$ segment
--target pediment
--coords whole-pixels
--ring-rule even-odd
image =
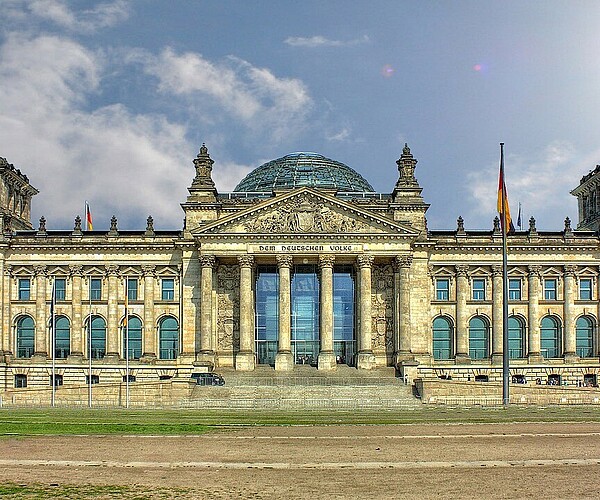
[[[285,234],[386,234],[416,236],[420,233],[410,227],[338,199],[333,196],[305,187],[298,190],[275,197],[192,231],[193,235],[222,234],[247,234],[262,235]]]

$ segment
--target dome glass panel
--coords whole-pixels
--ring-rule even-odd
[[[334,189],[345,192],[374,192],[373,187],[356,171],[344,164],[315,153],[301,152],[291,154],[268,162],[258,167],[247,175],[235,188],[234,192],[270,192],[277,189],[290,189],[305,186],[327,189]]]

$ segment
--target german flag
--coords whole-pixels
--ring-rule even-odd
[[[92,215],[89,206],[88,202],[86,200],[85,204],[85,208],[86,226],[86,230],[91,231],[93,231]]]
[[[515,229],[511,218],[507,192],[504,174],[504,143],[500,143],[501,149],[500,171],[499,176],[498,196],[497,203],[497,208],[500,218],[502,231],[506,234],[513,233]]]

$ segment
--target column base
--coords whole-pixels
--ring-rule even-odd
[[[468,354],[461,353],[457,353],[455,357],[455,364],[471,364],[471,359]]]
[[[543,358],[539,352],[530,352],[528,356],[528,363],[531,364],[535,364],[543,362]]]
[[[288,371],[293,370],[294,366],[294,360],[291,351],[284,351],[276,353],[275,364],[275,371]]]
[[[491,363],[494,364],[499,365],[503,364],[503,354],[501,353],[493,353],[491,359]]]
[[[35,361],[46,361],[48,358],[48,354],[45,352],[34,352],[32,359]]]
[[[373,370],[376,366],[376,359],[372,351],[358,352],[357,367],[358,369]]]
[[[140,362],[148,364],[155,364],[157,360],[155,353],[143,353],[142,357],[140,358]]]
[[[177,358],[177,364],[192,364],[195,360],[195,354],[190,352],[184,352],[180,354],[179,354]]]
[[[197,353],[195,362],[194,363],[195,366],[203,366],[208,367],[210,371],[214,368],[215,362],[215,355],[213,351],[204,351]]]
[[[565,352],[564,355],[564,359],[565,363],[576,363],[581,358],[574,352]]]
[[[108,362],[117,362],[121,359],[120,358],[118,353],[111,352],[113,353],[106,353],[106,354],[103,359]]]
[[[331,351],[322,351],[318,357],[318,370],[329,370],[327,371],[335,370],[337,366],[335,354]]]
[[[408,351],[399,351],[395,353],[394,364],[398,367],[404,362],[408,361],[412,361],[415,359],[414,358],[413,354]]]
[[[235,362],[235,369],[242,371],[251,371],[255,369],[255,358],[254,353],[250,352],[240,352],[236,355]]]
[[[83,358],[83,353],[79,352],[71,352],[67,357],[67,362],[70,363],[76,363],[78,364],[83,363],[84,357]]]

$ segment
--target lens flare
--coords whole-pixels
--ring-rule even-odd
[[[385,64],[381,70],[382,77],[383,76],[389,78],[393,75],[395,71],[393,67],[389,64]]]

